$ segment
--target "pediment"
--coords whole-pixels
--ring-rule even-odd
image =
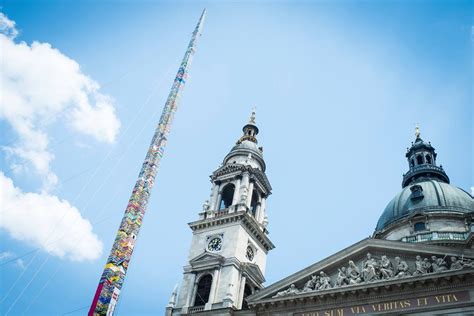
[[[189,261],[189,263],[194,270],[207,269],[211,267],[218,266],[222,265],[225,260],[226,259],[222,256],[218,254],[212,253],[205,251],[199,255]]]
[[[320,261],[281,280],[261,290],[247,299],[250,305],[266,299],[284,299],[288,297],[294,297],[305,295],[318,295],[326,291],[331,293],[366,287],[375,284],[385,285],[389,283],[397,283],[407,280],[413,280],[468,269],[474,271],[474,250],[423,244],[416,244],[367,238]],[[418,268],[428,267],[416,260],[419,255],[421,260],[431,264],[439,259],[444,261],[445,265],[440,261],[440,268],[433,266],[426,273],[420,273]],[[402,261],[406,263],[406,270],[396,268],[405,266]],[[385,256],[383,265],[381,256]],[[371,259],[367,258],[370,252]],[[433,272],[433,267],[438,270]],[[452,256],[456,258],[451,261]],[[396,261],[397,256],[400,260]],[[349,261],[353,262],[352,266]]]
[[[242,270],[247,276],[253,280],[255,284],[262,284],[266,281],[265,280],[264,276],[258,265],[251,263],[242,263]]]

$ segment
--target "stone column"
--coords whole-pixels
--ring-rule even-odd
[[[250,182],[248,190],[247,205],[247,207],[251,208],[250,207],[250,206],[253,194],[254,183],[252,182]]]
[[[217,208],[217,203],[219,192],[219,185],[216,183],[213,184],[213,185],[211,197],[210,206],[210,210],[216,210]]]
[[[235,188],[233,198],[232,205],[234,205],[238,203],[240,198],[240,190],[241,180],[242,179],[238,178],[237,179],[235,182]]]
[[[248,172],[244,172],[242,176],[241,185],[241,189],[245,188],[244,187],[248,188],[249,182],[249,174]]]
[[[216,207],[215,205],[215,210],[219,210],[220,208],[221,203],[222,199],[222,187],[219,187],[218,195],[217,200]]]
[[[213,273],[212,278],[213,278],[208,302],[205,305],[205,310],[209,310],[212,309],[212,304],[214,303],[216,292],[218,288],[219,274],[220,270],[217,268],[216,268]]]
[[[183,311],[185,314],[192,303],[193,296],[195,295],[195,292],[197,288],[196,275],[195,273],[191,273],[191,277],[189,281],[188,291],[186,301],[185,306],[183,306]]]
[[[265,213],[266,199],[262,197],[259,209],[259,215],[257,219],[259,223],[262,223],[264,218]]]
[[[243,304],[243,298],[245,287],[246,280],[246,276],[244,275],[242,275],[241,280],[239,291],[238,305],[238,309],[241,309]]]

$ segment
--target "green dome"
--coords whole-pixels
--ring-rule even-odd
[[[376,232],[383,230],[393,223],[408,217],[412,214],[417,213],[443,212],[456,213],[474,213],[474,199],[470,194],[461,189],[440,181],[434,180],[426,180],[413,183],[407,186],[390,201],[378,221],[376,228]]]

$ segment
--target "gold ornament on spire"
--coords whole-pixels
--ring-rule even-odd
[[[417,122],[415,129],[415,133],[416,139],[419,139],[420,137],[421,132],[420,134],[419,124]]]

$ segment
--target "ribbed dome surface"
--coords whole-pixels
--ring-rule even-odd
[[[416,212],[422,212],[426,213],[433,212],[442,212],[469,213],[474,212],[474,199],[468,193],[463,190],[446,183],[434,180],[427,180],[412,184],[406,187],[397,195],[389,203],[380,217],[376,227],[376,231],[381,231],[391,224]],[[413,199],[412,192],[410,188],[416,184],[422,187],[423,198]]]
[[[261,150],[258,148],[257,144],[251,141],[245,140],[244,140],[233,147],[229,153],[224,159],[224,163],[227,163],[228,160],[233,157],[238,156],[248,156],[248,154],[252,154],[252,155],[262,166],[263,171],[265,171],[265,163],[263,159],[263,155]]]

